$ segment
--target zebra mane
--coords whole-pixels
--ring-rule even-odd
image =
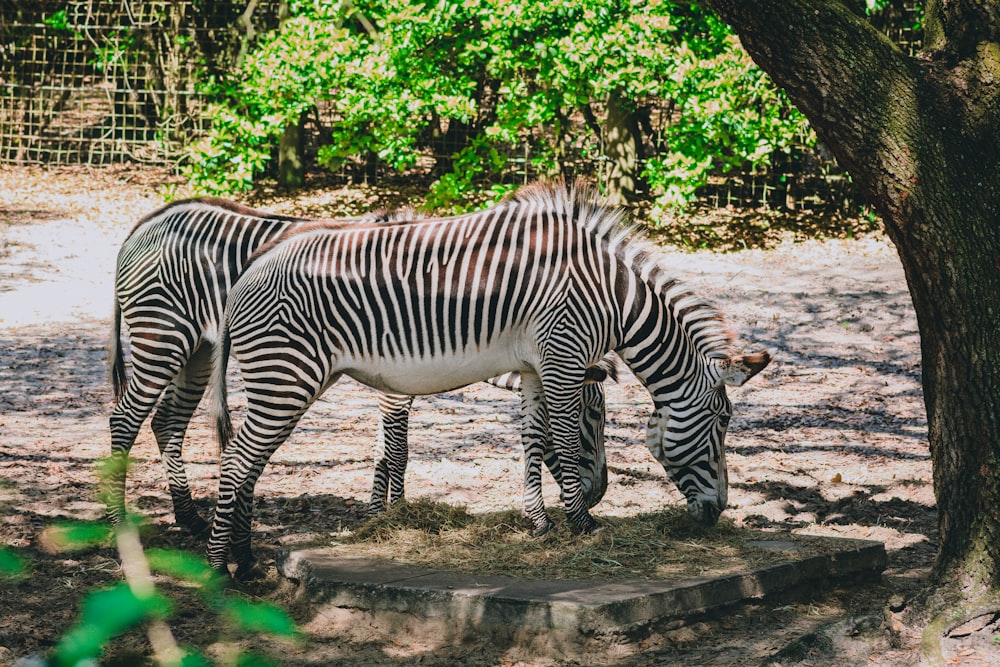
[[[722,314],[713,303],[695,294],[684,284],[674,279],[667,278],[658,281],[658,292],[670,306],[675,316],[696,348],[708,359],[728,359],[731,355],[731,350],[735,336],[727,326]],[[657,267],[653,272],[663,274],[662,267]]]
[[[536,182],[520,188],[502,203],[512,203],[531,204],[556,212],[565,214],[573,223],[581,226],[596,236],[610,240],[616,239],[615,246],[622,240],[635,234],[637,230],[636,226],[626,224],[625,212],[621,209],[607,206],[600,202],[596,191],[585,179],[578,178],[568,185],[562,179],[551,182]]]
[[[600,203],[594,188],[578,178],[573,184],[568,186],[563,182],[532,184],[518,190],[509,201],[539,205],[554,211],[563,212],[598,238],[604,239],[611,251],[635,271],[652,290],[664,300],[694,346],[707,358],[723,359],[729,357],[734,338],[721,313],[711,302],[695,294],[682,282],[672,277],[667,254],[636,224],[628,222],[623,210]]]
[[[664,300],[696,349],[709,358],[727,358],[734,337],[726,327],[720,311],[708,301],[694,294],[686,285],[670,276],[669,258],[638,225],[628,222],[624,210],[601,203],[594,188],[582,179],[577,179],[569,186],[563,180],[533,183],[521,188],[498,204],[498,208],[513,205],[531,205],[551,211],[605,242],[611,252],[633,269],[652,290]],[[422,214],[409,207],[395,209],[382,209],[354,219],[304,221],[290,227],[255,251],[249,260],[251,264],[286,239],[315,230],[357,228],[424,220],[431,221],[439,219]]]
[[[363,223],[387,223],[402,222],[427,219],[427,217],[424,213],[417,211],[412,205],[391,209],[387,208],[383,209],[379,209],[359,218],[358,222]]]

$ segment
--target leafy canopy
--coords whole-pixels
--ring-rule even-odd
[[[530,145],[530,171],[546,176],[561,172],[569,147],[598,166],[603,119],[609,95],[625,102],[626,109],[650,120],[644,138],[648,146],[643,175],[661,206],[680,206],[689,201],[711,173],[767,163],[771,155],[810,135],[805,121],[749,59],[727,27],[710,13],[694,5],[663,0],[440,0],[366,0],[338,3],[302,0],[290,3],[292,16],[258,42],[238,70],[224,80],[209,81],[211,129],[192,150],[189,173],[197,189],[218,194],[249,190],[269,166],[285,126],[323,108],[324,131],[319,138],[318,163],[333,170],[375,157],[396,171],[432,164],[434,180],[428,203],[440,209],[461,209],[472,200],[498,196],[508,189],[513,157]]]

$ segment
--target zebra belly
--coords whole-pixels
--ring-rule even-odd
[[[434,394],[454,389],[510,371],[533,372],[532,366],[522,360],[511,347],[495,345],[483,349],[471,350],[444,356],[426,357],[364,358],[344,359],[342,363],[343,372],[362,383],[384,392],[411,395]]]

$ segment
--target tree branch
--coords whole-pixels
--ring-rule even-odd
[[[832,148],[840,164],[850,172],[867,197],[887,217],[906,219],[906,215],[897,210],[892,217],[886,207],[903,203],[916,178],[912,149],[927,137],[927,106],[936,103],[921,94],[918,86],[922,75],[917,63],[841,0],[709,0],[709,4],[736,30],[745,49],[788,95],[809,120],[819,137]]]

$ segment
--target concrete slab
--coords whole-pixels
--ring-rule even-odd
[[[797,590],[811,591],[838,582],[857,582],[879,576],[887,562],[882,543],[843,539],[839,548],[820,555],[795,556],[796,544],[780,540],[762,540],[756,546],[788,554],[788,559],[777,564],[715,578],[695,578],[683,580],[622,580],[610,582],[559,580],[529,580],[503,576],[485,576],[433,570],[410,565],[340,556],[335,547],[285,552],[279,559],[278,568],[284,577],[298,581],[311,600],[325,609],[357,610],[372,618],[381,613],[405,614],[411,624],[421,619],[449,630],[452,635],[489,632],[491,628],[518,628],[530,633],[555,632],[566,638],[626,633],[655,622],[677,620],[734,603]]]

